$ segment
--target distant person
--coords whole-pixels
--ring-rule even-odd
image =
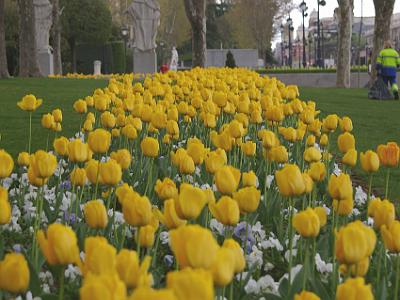
[[[376,64],[376,68],[378,72],[378,76],[381,76],[386,85],[389,86],[389,82],[393,94],[395,99],[399,100],[399,95],[397,82],[396,77],[397,73],[397,69],[400,65],[400,60],[398,52],[392,48],[392,44],[389,40],[384,42],[384,49],[380,51],[380,52],[377,58]]]

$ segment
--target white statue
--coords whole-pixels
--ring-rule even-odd
[[[171,53],[171,59],[169,69],[172,71],[177,71],[179,58],[178,53],[176,47],[173,47]]]
[[[133,20],[134,32],[134,39],[133,48],[143,51],[152,50],[156,48],[156,41],[157,29],[160,23],[160,6],[157,0],[134,0],[132,4],[129,6],[128,11]]]
[[[35,38],[38,51],[48,51],[52,48],[49,45],[49,34],[52,24],[52,6],[48,0],[34,0],[35,20],[35,28],[36,36]]]

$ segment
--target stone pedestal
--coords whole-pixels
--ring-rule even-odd
[[[156,55],[155,50],[142,51],[135,49],[133,55],[133,71],[134,73],[138,73],[151,74],[157,72],[157,66]]]
[[[54,74],[53,55],[49,49],[38,50],[38,61],[40,70],[43,76],[55,75]]]
[[[101,61],[97,60],[95,61],[94,62],[94,75],[101,75],[101,63],[102,65]]]

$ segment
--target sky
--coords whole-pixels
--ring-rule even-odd
[[[361,12],[363,12],[363,16],[374,16],[375,14],[373,0],[354,0],[354,16],[361,16]],[[327,17],[332,17],[334,10],[338,5],[337,0],[326,0],[326,5],[320,8],[320,18]],[[302,23],[302,15],[299,9],[294,9],[291,13],[291,16],[293,20],[295,31]],[[307,4],[308,8],[308,13],[310,13],[313,9],[317,9],[317,0],[304,0]],[[400,0],[395,1],[394,13],[400,12]],[[302,1],[303,0],[294,0],[295,7],[297,8]],[[275,37],[274,44],[280,40],[279,35]],[[307,17],[305,23],[308,24],[308,19]]]

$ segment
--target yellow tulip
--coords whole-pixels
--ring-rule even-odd
[[[180,218],[189,220],[190,219],[196,219],[200,214],[207,202],[206,194],[201,189],[186,183],[182,183],[180,187],[180,192],[175,204],[176,204],[176,209],[177,213]]]
[[[279,191],[283,196],[287,197],[291,197],[300,195],[304,193],[306,187],[300,170],[297,165],[291,164],[286,164],[282,169],[275,172],[275,175]]]
[[[366,153],[361,152],[360,157],[361,166],[364,171],[368,173],[376,172],[379,168],[380,162],[377,153],[370,150],[369,150],[365,152]]]
[[[320,300],[320,297],[319,297],[315,294],[311,292],[305,291],[300,292],[302,293],[297,294],[294,296],[294,300]]]
[[[59,123],[62,122],[63,117],[62,115],[62,111],[59,109],[54,109],[52,112],[53,118],[54,116],[54,121]]]
[[[343,216],[347,216],[351,214],[353,210],[354,206],[354,202],[353,199],[349,198],[350,199],[343,199],[341,200],[333,199],[332,207],[333,205],[334,210],[338,215]]]
[[[21,109],[25,111],[29,111],[31,112],[35,111],[38,107],[40,107],[42,103],[42,99],[37,99],[34,95],[30,94],[25,96],[24,96],[21,101],[17,102],[17,106]]]
[[[332,115],[328,115],[323,121],[323,126],[326,130],[331,131],[337,130],[336,129],[338,125],[338,121],[339,119],[337,115],[335,114],[330,114]]]
[[[30,162],[30,167],[32,170],[35,176],[42,179],[45,179],[53,175],[56,169],[57,165],[57,161],[55,156],[42,150],[38,150],[35,154],[31,155]]]
[[[344,153],[348,152],[351,149],[355,149],[355,140],[354,136],[350,133],[349,132],[345,132],[345,133],[340,134],[337,141],[338,143],[338,147],[341,152]]]
[[[374,226],[378,229],[380,229],[382,225],[386,225],[388,228],[395,219],[395,208],[394,204],[389,201],[390,200],[385,199],[382,201],[378,198],[374,198],[376,199],[371,200],[368,207],[368,214],[373,217],[374,221]]]
[[[105,238],[100,236],[94,237],[87,237],[84,243],[85,257],[84,264],[82,269],[84,276],[91,274],[101,275],[109,274],[115,272],[116,264],[116,250]]]
[[[355,277],[361,276],[359,277],[361,277],[365,276],[368,271],[369,267],[369,257],[366,257],[359,262],[353,265],[349,266],[348,266],[344,264],[340,266],[339,270],[341,274],[347,275],[350,270],[351,275]]]
[[[151,225],[147,225],[139,228],[139,231],[137,237],[137,241],[141,247],[149,248],[153,246],[155,238],[155,234],[156,228]]]
[[[159,152],[159,145],[158,141],[154,138],[149,137],[145,137],[140,144],[142,153],[146,156],[155,158],[156,157],[158,156]]]
[[[79,139],[76,139],[68,143],[68,157],[71,162],[76,162],[74,163],[81,162],[85,162],[91,159],[92,157],[92,152],[90,149],[88,144],[84,143]]]
[[[261,192],[254,187],[245,187],[233,193],[233,199],[238,202],[239,207],[241,212],[244,213],[251,213],[257,210],[260,200],[261,196]]]
[[[195,138],[190,138],[188,141],[187,149],[187,153],[193,160],[196,165],[202,164],[204,160],[206,152],[205,146],[203,144],[199,139]]]
[[[308,147],[304,152],[303,156],[305,161],[309,162],[317,162],[321,160],[322,156],[321,152],[316,148],[314,147]]]
[[[186,220],[180,218],[177,213],[176,211],[175,204],[175,200],[173,199],[169,199],[164,201],[164,213],[162,213],[157,209],[155,209],[155,214],[162,224],[163,224],[169,229],[173,229],[182,226],[186,224]]]
[[[4,150],[0,149],[0,179],[2,179],[10,176],[14,167],[14,162],[10,154],[9,154]]]
[[[193,174],[195,171],[195,165],[194,161],[190,155],[185,154],[180,158],[179,163],[179,173],[184,174]]]
[[[134,226],[144,226],[149,224],[151,220],[152,216],[152,211],[151,204],[149,200],[146,196],[141,196],[136,193],[128,193],[125,197],[122,204],[122,210],[125,220],[129,225]]]
[[[37,239],[41,250],[48,263],[51,265],[57,265],[80,264],[79,249],[77,243],[77,238],[75,233],[70,227],[55,223],[50,225],[47,230],[47,238],[42,230],[37,231]]]
[[[227,163],[227,158],[225,150],[221,149],[217,149],[217,150],[209,152],[206,156],[205,160],[206,170],[208,172],[212,174],[216,172],[221,168]]]
[[[110,129],[115,127],[116,123],[116,119],[114,115],[108,111],[104,111],[100,116],[100,119],[102,127],[105,128],[110,128]]]
[[[127,286],[131,288],[150,287],[152,283],[152,275],[148,271],[150,266],[151,258],[152,257],[146,256],[141,263],[137,253],[126,249],[122,249],[118,254],[116,260],[116,269],[120,278]]]
[[[349,149],[345,154],[342,159],[342,162],[347,165],[351,167],[354,167],[356,165],[357,161],[357,151],[354,149]]]
[[[0,187],[0,225],[4,225],[10,223],[11,219],[11,206],[8,199],[8,193],[6,189],[2,187]]]
[[[227,103],[227,94],[223,92],[215,91],[217,92],[214,92],[212,99],[215,104],[220,107],[224,107]]]
[[[320,221],[318,216],[316,212],[311,208],[307,208],[306,210],[296,213],[293,217],[293,226],[298,233],[303,237],[314,237],[318,236],[320,229]]]
[[[262,142],[264,148],[269,149],[274,147],[279,146],[280,143],[274,132],[267,130],[263,129],[265,130],[260,130],[258,133],[258,137],[261,138]]]
[[[254,156],[256,152],[256,143],[255,143],[251,141],[247,141],[241,145],[241,149],[243,153],[247,156]]]
[[[175,271],[167,273],[167,288],[173,290],[177,300],[214,300],[214,292],[213,279],[212,274],[208,271],[200,269],[195,269],[187,268],[180,271]]]
[[[87,104],[84,100],[80,99],[76,101],[75,101],[73,105],[74,110],[78,113],[81,114],[83,114],[87,112]]]
[[[352,199],[353,197],[353,189],[351,180],[349,175],[347,174],[342,173],[338,176],[331,176],[328,185],[328,189],[329,193],[333,199],[339,200]]]
[[[323,181],[326,175],[326,168],[324,163],[320,162],[315,162],[310,164],[310,168],[308,171],[308,173],[314,181],[319,182]]]
[[[209,269],[216,259],[217,255],[218,245],[210,230],[209,230],[198,225],[185,225],[169,231],[171,249],[175,256],[179,266],[183,268],[188,267]],[[207,251],[203,250],[207,249]]]
[[[320,138],[320,142],[319,140],[320,145],[324,147],[328,145],[329,141],[328,135],[327,134],[323,134]]]
[[[325,226],[327,222],[327,213],[324,207],[315,207],[314,210],[318,217],[319,218],[320,226],[321,227]]]
[[[316,139],[314,135],[309,135],[306,140],[306,145],[310,147],[315,145],[316,141]]]
[[[166,177],[161,182],[158,178],[157,180],[154,189],[158,196],[161,200],[172,199],[177,199],[178,195],[178,190],[174,181],[173,182],[170,178]]]
[[[392,222],[389,226],[383,225],[381,228],[381,232],[384,243],[387,250],[393,253],[400,253],[400,221],[395,220],[397,221]]]
[[[239,220],[240,216],[240,212],[238,203],[231,198],[227,196],[223,196],[217,203],[211,201],[208,206],[211,213],[218,221],[225,225],[229,226],[233,226],[237,224]]]
[[[217,187],[218,191],[219,191],[223,194],[231,194],[235,191],[237,190],[240,180],[241,175],[239,170],[231,166],[224,166],[217,170],[215,174],[215,183]]]
[[[41,120],[41,124],[43,128],[50,129],[54,128],[55,124],[54,118],[52,114],[48,113],[43,115]]]
[[[19,166],[29,166],[30,161],[30,157],[29,153],[25,152],[20,152],[18,156],[17,161]]]
[[[85,169],[83,168],[74,168],[70,175],[70,180],[72,185],[83,187],[87,182],[87,178]]]
[[[242,123],[236,120],[233,120],[228,126],[229,133],[231,137],[236,138],[242,137],[244,133],[244,129]]]
[[[358,277],[356,278],[349,278],[343,283],[337,286],[336,296],[336,300],[355,300],[359,299],[368,300],[373,300],[374,298],[371,285],[370,284],[366,285],[363,277]]]
[[[122,175],[122,171],[121,167],[116,160],[112,159],[111,159],[104,163],[100,163],[99,175],[103,184],[113,186],[117,185],[117,183],[121,181]]]
[[[154,290],[150,288],[141,287],[143,288],[138,288],[134,290],[132,294],[128,299],[129,300],[144,300],[142,299],[151,300],[160,300],[158,299],[167,300],[177,300],[176,296],[175,295],[172,290],[168,289],[164,289]]]
[[[111,133],[103,129],[99,128],[89,133],[88,138],[88,143],[91,150],[95,153],[106,153],[108,150],[111,144]]]
[[[346,116],[339,120],[339,124],[342,131],[347,132],[351,132],[353,130],[353,126],[352,121],[349,117]]]
[[[273,147],[269,149],[267,154],[268,154],[270,160],[279,163],[286,163],[288,160],[289,155],[285,146],[281,145],[279,146]]]
[[[121,131],[122,135],[126,137],[131,140],[136,139],[137,137],[137,129],[131,124],[127,124],[127,125],[123,127]]]
[[[385,145],[380,145],[377,147],[377,151],[376,151],[378,155],[380,163],[384,166],[391,167],[397,167],[399,163],[400,154],[400,150],[398,145],[394,142],[390,142]]]
[[[126,288],[124,284],[118,277],[115,273],[112,273],[97,275],[89,273],[84,279],[81,287],[79,291],[79,295],[81,300],[125,300],[127,296]]]
[[[61,136],[63,137],[56,138],[53,143],[53,147],[56,153],[61,156],[65,156],[68,155],[68,148],[69,140],[65,137]]]
[[[375,233],[372,228],[365,225],[359,221],[355,221],[341,228],[337,234],[336,241],[336,256],[339,262],[349,265],[354,264],[359,262],[366,257],[369,257],[372,253],[375,247],[376,241],[376,237]]]
[[[245,187],[251,187],[249,186],[257,187],[258,183],[258,179],[256,175],[253,171],[248,171],[250,172],[243,172],[242,175],[242,185]]]
[[[107,226],[108,220],[106,209],[102,201],[98,200],[94,200],[87,202],[84,206],[84,214],[86,223],[87,223],[90,228],[99,229],[103,229]]]
[[[229,248],[225,247],[218,248],[216,259],[214,263],[211,268],[211,271],[213,276],[213,280],[216,285],[222,287],[228,285],[232,280],[234,275],[235,265],[235,256],[234,251]]]
[[[130,153],[127,149],[120,149],[115,152],[112,152],[110,156],[113,159],[118,162],[122,169],[128,169],[131,163],[132,159],[132,157]]]
[[[294,128],[290,127],[279,127],[279,133],[282,135],[284,139],[291,142],[295,142],[297,139],[297,132]]]
[[[18,253],[8,253],[0,263],[0,290],[8,291],[8,292],[16,294],[25,292],[28,289],[30,280],[30,273],[27,261],[23,255]]]
[[[237,242],[233,239],[225,239],[223,244],[222,247],[231,249],[233,251],[234,257],[234,262],[235,264],[234,269],[234,273],[239,273],[243,271],[246,265],[246,263],[243,250],[239,244],[238,242]]]

